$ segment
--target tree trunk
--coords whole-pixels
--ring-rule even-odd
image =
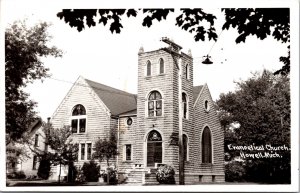
[[[59,183],[60,185],[61,172],[61,163],[58,165],[60,165],[59,170]]]
[[[107,170],[107,182],[109,185],[110,173],[109,164],[109,160],[107,158],[107,167],[108,165]]]

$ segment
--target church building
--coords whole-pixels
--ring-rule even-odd
[[[185,184],[192,184],[212,182],[224,182],[225,178],[224,169],[224,136],[208,86],[204,85],[194,86],[193,79],[193,59],[191,53],[187,54],[181,51],[182,47],[167,38],[163,38],[168,47],[146,52],[141,48],[138,53],[138,85],[137,94],[133,94],[110,87],[87,79],[80,76],[65,97],[51,118],[51,122],[54,128],[70,125],[73,133],[73,141],[79,144],[78,161],[74,164],[79,167],[92,159],[93,149],[96,140],[107,138],[112,129],[117,130],[118,146],[118,156],[113,160],[113,164],[118,170],[119,176],[123,177],[126,183],[145,184],[153,184],[158,183],[155,178],[155,168],[162,164],[172,165],[176,171],[175,179],[178,185],[179,163],[179,149],[178,145],[179,127],[179,119],[182,119],[182,126],[184,153],[184,168]],[[101,170],[107,166],[105,160],[101,165]],[[179,82],[179,67],[183,73]],[[179,118],[179,108],[181,109],[183,115]],[[179,94],[179,86],[181,91]]]

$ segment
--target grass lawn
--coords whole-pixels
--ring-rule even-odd
[[[11,179],[7,179],[7,186],[102,186],[107,185],[106,183],[102,182],[94,182],[78,183],[74,183],[62,182],[47,180],[21,180]]]
[[[107,186],[108,184],[104,182],[96,182],[76,183],[72,183],[64,182],[58,183],[58,181],[44,180],[21,180],[11,179],[7,179],[7,186],[16,186],[20,187],[25,186],[36,186],[34,187],[41,186]],[[258,183],[246,182],[226,182],[224,183],[211,183],[193,184],[196,185],[259,185]],[[117,184],[120,185],[140,185],[138,184]],[[153,186],[151,185],[146,185],[149,186]],[[162,184],[160,185],[164,185],[166,184]],[[173,185],[168,185],[171,186]]]

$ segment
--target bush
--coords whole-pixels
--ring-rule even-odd
[[[276,159],[278,160],[273,159],[275,160],[272,160],[272,164],[268,163],[264,160],[253,160],[255,161],[248,160],[246,165],[245,166],[246,176],[246,180],[250,182],[262,183],[275,184],[290,184],[291,182],[291,172],[289,164],[285,164],[283,160],[282,162],[281,159]]]
[[[23,172],[25,171],[17,171],[19,172],[14,172],[15,179],[25,179],[26,177],[25,173]]]
[[[15,177],[15,173],[9,173],[8,175],[7,173],[7,178],[10,179],[14,179]]]
[[[86,181],[91,182],[97,182],[100,175],[100,166],[92,160],[92,161],[89,162],[85,162],[81,169],[83,174],[85,177]]]
[[[118,183],[118,177],[117,177],[118,175],[117,170],[116,170],[112,168],[108,168],[107,172],[108,171],[109,172],[105,173],[102,175],[103,177],[104,182],[107,182],[107,173],[110,173],[109,174],[109,184],[112,184],[113,185]]]
[[[86,182],[86,178],[82,170],[79,170],[76,174],[75,182],[81,183]]]
[[[45,157],[41,157],[43,158],[40,161],[40,162],[37,174],[38,176],[39,177],[46,180],[47,179],[48,179],[50,175],[51,165],[50,160]]]
[[[175,179],[175,171],[173,167],[169,165],[164,165],[159,167],[156,173],[156,177],[157,181],[161,184],[176,184]]]
[[[245,181],[245,177],[246,171],[242,163],[241,162],[233,161],[226,164],[225,165],[225,181],[228,182],[238,182]]]
[[[34,180],[41,179],[37,177],[39,176],[34,175],[30,175],[26,177],[26,179],[30,180]]]

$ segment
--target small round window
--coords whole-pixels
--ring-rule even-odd
[[[207,112],[208,112],[210,108],[209,103],[206,99],[204,102],[204,107]]]
[[[133,121],[132,118],[129,117],[127,120],[127,122],[126,122],[128,126],[131,126]]]

